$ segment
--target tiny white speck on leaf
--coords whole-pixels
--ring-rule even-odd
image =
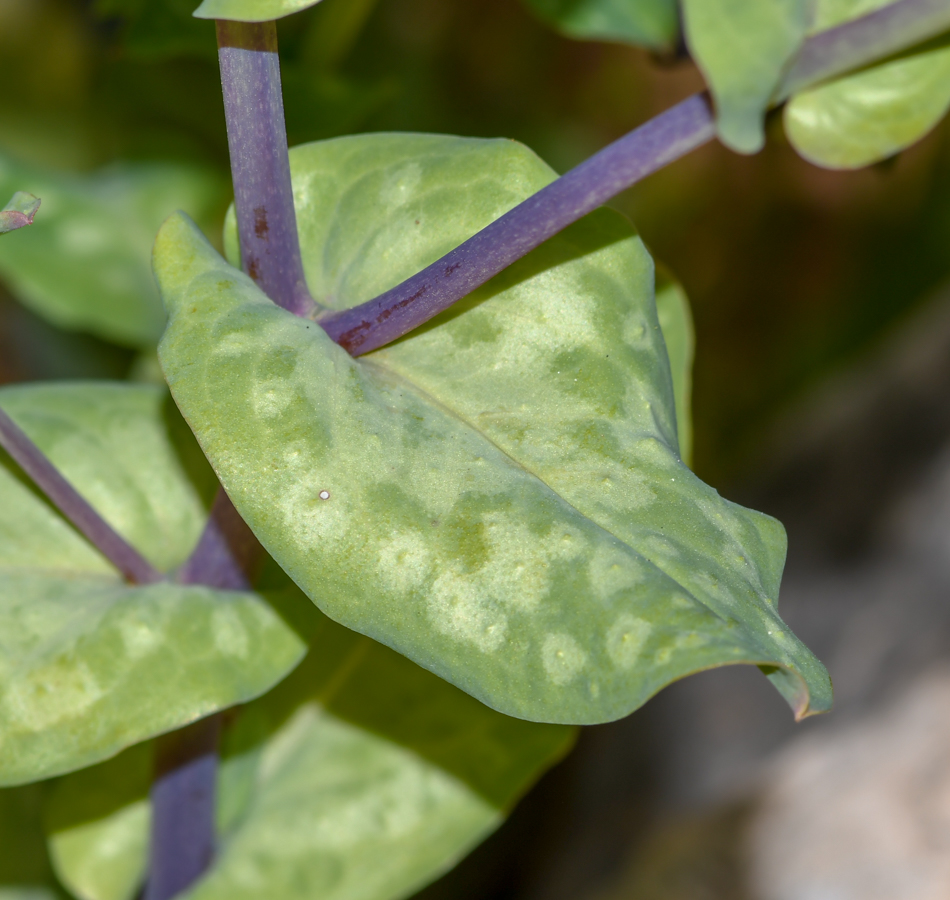
[[[319,493],[319,498],[323,500],[327,500],[331,497],[329,491],[324,490]]]

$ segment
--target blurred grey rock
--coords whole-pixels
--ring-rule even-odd
[[[795,742],[770,765],[768,780],[748,827],[749,883],[752,895],[761,900],[946,900],[950,895],[950,669],[942,669],[919,680],[885,710],[854,724]]]

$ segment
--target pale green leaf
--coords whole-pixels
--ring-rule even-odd
[[[285,17],[315,5],[320,0],[204,0],[194,12],[194,17],[208,19],[219,19],[249,22],[261,22]]]
[[[940,121],[950,106],[950,46],[933,48],[885,63],[797,94],[785,105],[784,122],[789,141],[801,155],[815,164],[831,169],[852,169],[868,165],[893,155],[922,138]],[[825,30],[885,5],[888,0],[821,0],[817,5],[815,31]]]
[[[0,155],[0,194],[22,188],[42,198],[42,214],[14,240],[0,241],[0,276],[18,299],[59,327],[89,332],[119,344],[140,347],[153,345],[161,333],[165,319],[149,268],[151,246],[160,223],[175,209],[183,209],[201,221],[210,222],[224,197],[219,177],[203,170],[171,164],[123,164],[84,177],[43,171]]]
[[[0,235],[33,224],[34,217],[41,204],[40,199],[29,193],[21,191],[17,191],[6,206],[0,212]]]
[[[692,373],[695,339],[692,316],[688,299],[681,285],[665,270],[658,268],[656,276],[656,303],[658,319],[670,361],[676,412],[677,432],[681,457],[686,464],[690,466],[692,453]]]
[[[304,647],[294,632],[259,596],[162,583],[146,586],[125,585],[118,574],[27,482],[6,455],[0,457],[0,785],[41,779],[97,762],[136,742],[258,695],[280,680],[299,660]],[[70,383],[2,388],[0,407],[13,418],[111,525],[161,569],[170,570],[184,561],[196,541],[206,517],[204,499],[215,484],[196,446],[163,389],[154,386]]]
[[[719,137],[727,146],[742,153],[755,153],[764,145],[764,116],[784,69],[805,38],[809,7],[808,0],[683,0],[684,29],[690,50],[706,79],[715,100]]]
[[[603,209],[566,230],[413,335],[355,361],[314,323],[293,317],[270,303],[248,278],[221,259],[184,216],[171,217],[157,238],[154,267],[171,319],[158,353],[172,392],[238,509],[275,559],[329,616],[396,649],[502,712],[534,720],[589,723],[623,717],[677,677],[716,665],[751,662],[775,667],[770,676],[800,715],[828,708],[831,688],[825,670],[781,622],[775,608],[786,543],[780,523],[725,501],[695,477],[678,457],[671,371],[655,311],[652,261],[625,219]],[[311,292],[326,306],[341,308],[370,298],[428,264],[554,177],[549,168],[518,143],[419,135],[366,135],[298,147],[291,157],[305,270]]]
[[[311,652],[296,672],[269,694],[241,710],[236,726],[225,734],[219,788],[220,853],[209,875],[185,896],[198,900],[259,900],[262,896],[288,900],[389,900],[409,894],[441,874],[502,821],[506,812],[539,774],[567,751],[574,730],[529,723],[501,716],[385,647],[328,621],[293,586],[274,599],[286,616],[311,635]],[[61,879],[83,900],[132,900],[145,874],[148,816],[149,750],[146,744],[98,767],[63,778],[51,798],[48,813],[51,853]]]
[[[526,0],[527,5],[541,17],[567,36],[580,39],[624,42],[656,49],[671,49],[677,40],[679,25],[675,0]]]

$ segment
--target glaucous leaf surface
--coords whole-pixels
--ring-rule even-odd
[[[676,413],[677,430],[681,459],[690,466],[692,453],[692,370],[694,357],[695,337],[693,321],[688,299],[682,285],[664,269],[658,266],[656,274],[655,295],[658,320],[670,362]]]
[[[194,12],[194,17],[208,19],[220,19],[249,22],[260,22],[282,18],[315,5],[320,0],[204,0]]]
[[[150,252],[155,233],[166,216],[176,209],[185,209],[200,221],[211,222],[224,196],[218,177],[194,167],[166,164],[123,164],[86,176],[60,174],[41,170],[0,155],[0,196],[22,188],[43,199],[43,214],[14,240],[0,242],[0,276],[18,299],[59,327],[89,332],[116,343],[138,347],[154,345],[163,330],[164,316],[149,267]]]
[[[799,154],[815,164],[834,169],[860,168],[891,156],[922,138],[942,119],[950,105],[950,46],[935,47],[882,64],[797,94],[786,104],[783,115],[787,136]],[[822,31],[886,5],[889,0],[818,0],[813,31]]]
[[[44,785],[29,785],[20,787],[0,789],[0,900],[66,900],[66,895],[57,885],[48,859],[42,821],[42,812]]]
[[[0,459],[0,784],[15,784],[45,778],[97,762],[129,745],[263,693],[295,666],[304,650],[302,642],[265,601],[255,595],[165,583],[131,586],[43,499],[5,454]],[[164,389],[155,386],[73,382],[0,388],[0,404],[104,518],[161,570],[172,570],[185,560],[201,532],[214,479]]]
[[[0,212],[0,234],[4,234],[31,224],[41,202],[38,198],[28,192],[17,191],[6,206]]]
[[[550,23],[567,36],[580,39],[624,42],[656,49],[671,49],[677,40],[679,25],[675,0],[526,0],[528,6],[540,17]]]
[[[505,713],[539,721],[594,723],[626,715],[675,678],[726,663],[761,663],[800,716],[829,707],[830,685],[825,670],[780,620],[775,610],[786,540],[780,523],[727,502],[690,472],[678,454],[671,370],[655,312],[652,260],[624,218],[603,209],[571,227],[411,336],[356,361],[312,322],[286,314],[216,253],[186,216],[170,217],[156,241],[155,271],[171,319],[158,353],[175,399],[241,514],[284,570],[332,619],[381,641]],[[328,307],[340,308],[367,300],[427,265],[556,176],[536,155],[517,143],[421,135],[365,135],[297,147],[291,159],[305,271],[312,294]]]
[[[263,897],[285,900],[390,900],[410,894],[446,870],[501,822],[506,812],[541,772],[562,756],[572,741],[574,729],[529,723],[498,714],[398,654],[323,617],[295,586],[267,595],[309,640],[311,651],[300,667],[273,691],[244,708],[224,738],[218,813],[222,849],[210,873],[186,897],[204,900],[258,900]],[[47,817],[52,857],[63,882],[83,900],[133,900],[145,873],[150,745],[142,745],[100,766],[62,778],[50,799]]]
[[[691,54],[703,72],[715,101],[719,137],[724,144],[741,153],[755,153],[764,145],[764,116],[784,69],[804,40],[808,23],[809,0],[683,0],[684,30]]]

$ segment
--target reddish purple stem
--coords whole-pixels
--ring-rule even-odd
[[[164,577],[153,566],[113,529],[61,474],[47,457],[4,411],[0,409],[0,444],[57,509],[132,583],[145,584],[161,581]]]
[[[386,293],[357,307],[323,315],[317,320],[330,336],[353,355],[366,353],[397,339],[432,318],[551,237],[636,182],[714,138],[715,122],[708,95],[700,94],[688,98],[607,147],[516,206],[436,262]]]
[[[274,302],[297,315],[307,315],[316,308],[306,286],[301,259],[292,192],[281,86],[275,22],[249,23],[218,20],[217,25],[218,49],[243,268]]]

